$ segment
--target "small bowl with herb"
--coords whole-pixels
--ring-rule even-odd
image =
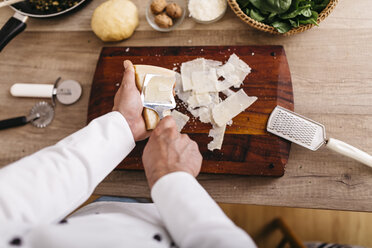
[[[333,11],[339,0],[227,0],[230,6],[237,16],[250,26],[256,29],[273,34],[279,34],[287,36],[302,32],[316,26],[328,16]]]
[[[147,8],[146,13],[146,18],[151,27],[158,31],[163,32],[170,32],[183,22],[184,18],[185,18],[187,5],[186,0],[151,0]]]

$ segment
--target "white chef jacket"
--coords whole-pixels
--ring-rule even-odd
[[[44,248],[59,247],[63,248],[86,247],[181,247],[256,247],[251,238],[242,230],[233,224],[198,182],[190,174],[183,172],[175,172],[162,177],[154,185],[151,192],[153,203],[95,202],[81,209],[67,219],[62,220],[69,214],[88,199],[96,187],[136,146],[130,129],[124,117],[118,112],[112,112],[92,121],[89,125],[52,146],[43,149],[5,167],[0,170],[0,247],[31,247]]]

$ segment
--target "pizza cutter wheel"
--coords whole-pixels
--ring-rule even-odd
[[[27,116],[22,116],[4,120],[0,121],[0,130],[18,126],[22,126],[30,122],[34,126],[39,128],[43,128],[49,125],[52,121],[54,117],[54,110],[52,106],[48,103],[44,101],[43,101],[34,105],[34,106],[31,110],[29,115]]]

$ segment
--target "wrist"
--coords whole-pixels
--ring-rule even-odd
[[[184,171],[175,171],[164,175],[157,180],[152,186],[150,189],[152,192],[156,186],[157,188],[157,185],[163,184],[163,182],[167,181],[173,178],[178,177],[193,178],[194,181],[195,179],[195,177],[189,173]]]
[[[152,171],[151,175],[147,175],[147,173],[146,172],[147,178],[147,179],[150,189],[162,178],[168,175],[175,173],[184,173],[188,174],[193,177],[194,177],[192,172],[187,170],[175,168],[171,169],[164,169],[166,168],[156,171]],[[163,166],[158,166],[155,168],[161,168],[165,166]]]
[[[133,120],[130,120],[132,119],[126,117],[124,113],[123,113],[119,110],[115,108],[115,105],[112,110],[113,112],[117,112],[120,113],[120,114],[125,120],[128,125],[130,130],[131,130],[132,135],[135,141],[137,141],[136,137],[135,126]]]

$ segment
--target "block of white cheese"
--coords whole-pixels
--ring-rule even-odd
[[[243,111],[247,108],[257,100],[257,97],[250,97],[245,93],[243,89],[240,89],[239,91],[231,95],[212,109],[212,114],[214,122],[220,127],[224,126],[225,125],[232,119]]]
[[[175,82],[175,78],[174,76],[170,77],[166,76],[156,76],[158,75],[151,77],[149,81],[147,83],[144,94],[144,102],[147,103],[171,103],[173,98],[173,90]]]
[[[135,71],[135,76],[137,88],[141,91],[142,91],[142,87],[146,76],[148,74],[154,74],[166,77],[166,78],[173,77],[175,78],[176,74],[177,73],[173,71],[165,68],[155,66],[147,65],[134,65]],[[149,131],[150,130],[154,129],[157,125],[159,121],[159,118],[156,112],[150,109],[145,108],[143,112],[144,120],[145,118],[146,127]]]

